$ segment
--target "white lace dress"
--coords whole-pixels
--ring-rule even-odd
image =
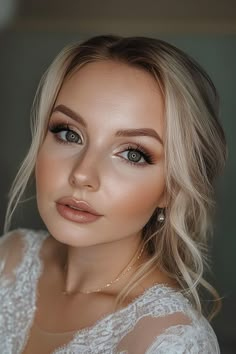
[[[179,292],[162,284],[151,287],[126,307],[102,318],[91,327],[76,332],[59,347],[50,353],[57,354],[123,354],[127,353],[138,354],[144,353],[149,354],[208,354],[216,354],[220,352],[216,336],[212,328],[208,322],[202,315],[198,315],[188,300]],[[0,241],[0,354],[19,354],[23,352],[28,340],[33,323],[37,300],[37,285],[43,266],[39,253],[43,240],[48,237],[48,232],[21,229],[3,236]]]

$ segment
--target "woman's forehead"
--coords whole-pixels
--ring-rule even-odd
[[[148,73],[141,69],[117,62],[109,61],[102,61],[88,64],[76,72],[68,79],[63,84],[58,96],[55,106],[61,104],[65,105],[87,118],[102,117],[108,122],[115,119],[124,120],[132,120],[134,123],[140,121],[148,124],[155,125],[157,120],[163,120],[164,105],[161,91],[155,79]]]

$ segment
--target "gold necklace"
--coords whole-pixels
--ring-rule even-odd
[[[62,294],[65,295],[73,295],[78,293],[83,294],[87,294],[100,292],[105,289],[117,282],[131,270],[134,265],[140,258],[143,252],[144,248],[144,245],[133,263],[129,266],[128,267],[126,266],[124,270],[122,270],[118,277],[108,283],[102,287],[91,290],[85,291],[78,291],[68,292],[65,290],[62,291]],[[65,274],[67,269],[67,264],[65,264],[64,269]],[[129,261],[132,262],[132,261],[133,260]]]

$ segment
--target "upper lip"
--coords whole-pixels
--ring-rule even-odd
[[[69,205],[67,206],[72,206],[78,209],[92,214],[95,215],[101,216],[101,214],[100,214],[94,209],[85,201],[76,199],[72,197],[62,197],[64,198],[60,198],[57,202],[58,204]]]

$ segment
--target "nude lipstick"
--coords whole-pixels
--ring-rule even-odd
[[[93,222],[99,219],[102,215],[101,215],[88,204],[87,202],[73,198],[69,197],[63,197],[56,201],[56,207],[59,214],[64,218],[70,221],[78,223],[88,223]]]

